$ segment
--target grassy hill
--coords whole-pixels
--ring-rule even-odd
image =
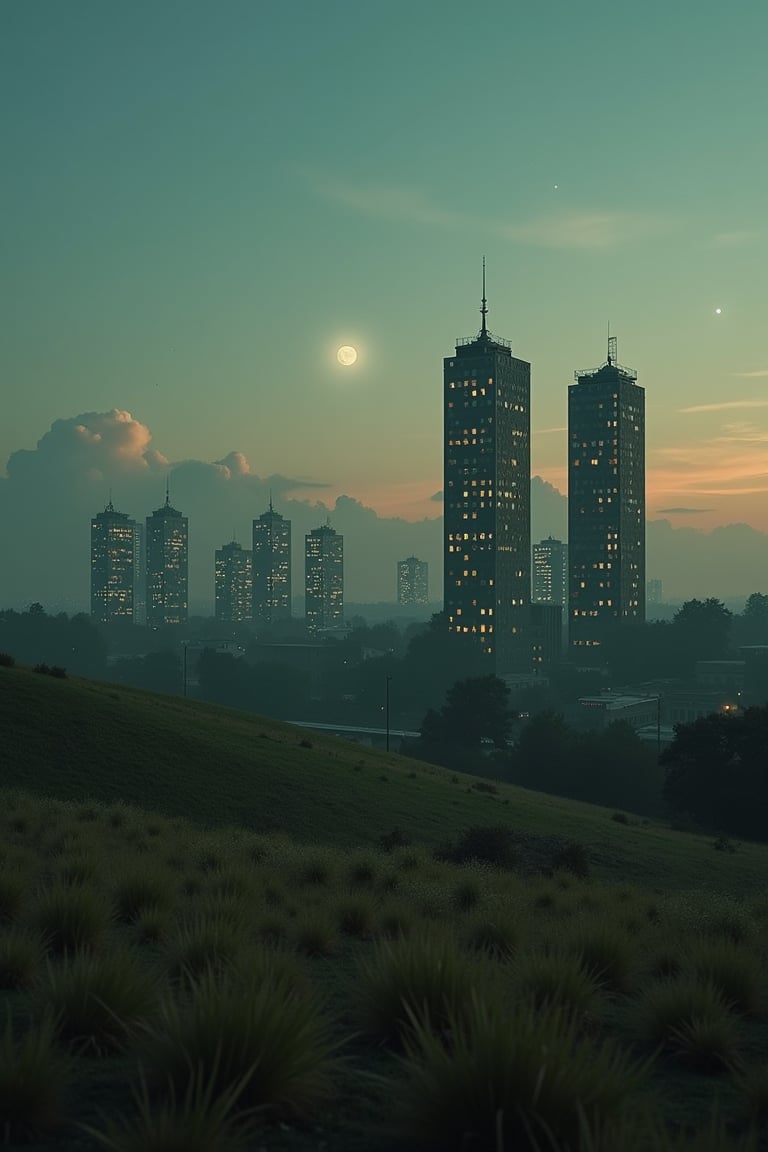
[[[659,823],[634,821],[628,826],[612,822],[609,810],[499,784],[496,791],[479,791],[477,779],[224,708],[80,679],[57,680],[22,668],[0,668],[0,788],[20,788],[67,800],[123,801],[169,816],[178,816],[206,826],[239,825],[258,832],[284,832],[301,841],[350,848],[373,846],[381,834],[398,828],[416,841],[432,847],[472,825],[506,824],[521,832],[562,836],[586,845],[595,877],[668,889],[704,888],[746,894],[762,891],[768,868],[768,847],[742,843],[734,856],[713,850],[711,839],[673,831]]]

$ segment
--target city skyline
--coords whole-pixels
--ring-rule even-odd
[[[432,497],[440,485],[440,436],[428,434],[440,411],[433,389],[435,351],[464,329],[479,253],[488,252],[493,325],[535,366],[532,470],[565,492],[567,387],[575,367],[594,361],[609,319],[622,332],[627,362],[637,364],[655,395],[648,430],[648,516],[695,528],[742,522],[768,530],[766,355],[762,339],[768,161],[752,142],[760,136],[762,13],[744,0],[725,9],[706,1],[706,19],[691,20],[687,4],[604,15],[602,2],[555,6],[552,13],[534,9],[518,13],[492,0],[485,15],[495,29],[474,86],[449,83],[442,61],[462,55],[479,60],[474,14],[452,0],[428,23],[396,0],[387,20],[344,1],[291,26],[289,13],[233,1],[224,15],[192,0],[180,20],[169,10],[137,0],[130,13],[84,0],[75,14],[46,0],[37,6],[11,5],[1,45],[7,168],[2,297],[5,321],[0,367],[11,401],[0,431],[0,468],[60,419],[118,409],[150,428],[168,461],[221,460],[240,451],[265,478],[280,470],[306,485],[297,492],[352,496],[383,516],[434,516]],[[375,418],[381,443],[399,443],[397,470],[386,452],[372,455],[357,430]],[[478,181],[489,141],[507,139],[492,181]],[[641,95],[624,77],[654,62],[654,81]],[[358,348],[357,361],[340,365],[335,351],[344,344]],[[502,47],[512,38],[519,49],[511,74]],[[295,78],[274,107],[286,66]],[[396,416],[407,405],[412,417],[404,428]],[[571,81],[571,61],[580,61],[578,85]],[[719,76],[714,100],[708,70]]]

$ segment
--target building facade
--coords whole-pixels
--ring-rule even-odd
[[[576,373],[576,383],[569,387],[568,422],[569,448],[569,641],[571,658],[581,663],[595,664],[603,661],[605,644],[616,637],[621,627],[645,621],[645,435],[644,390],[636,383],[637,373],[616,363],[616,338],[610,338],[608,361],[596,370]]]
[[[227,622],[241,622],[251,620],[253,607],[252,556],[250,551],[245,549],[235,540],[215,551],[215,619]]]
[[[139,625],[146,625],[146,541],[145,524],[136,523],[133,530],[134,534],[134,622]]]
[[[532,601],[536,603],[561,605],[565,608],[568,601],[568,549],[567,544],[550,536],[545,540],[533,545],[532,586]]]
[[[327,524],[309,532],[305,538],[305,617],[308,631],[313,632],[342,627],[344,610],[344,576],[343,537]]]
[[[125,513],[116,512],[111,499],[103,512],[96,515],[91,521],[91,560],[90,601],[92,618],[99,623],[108,624],[119,620],[134,622],[134,578],[135,568],[134,545],[135,522]]]
[[[146,609],[148,626],[155,628],[185,623],[188,616],[188,519],[172,507],[167,493],[164,506],[152,513],[146,520]]]
[[[488,672],[527,670],[531,662],[526,633],[530,600],[530,364],[513,356],[509,342],[491,334],[486,327],[485,277],[484,273],[480,331],[476,337],[457,341],[455,353],[444,360],[444,604],[449,632],[475,635],[488,659]]]
[[[252,554],[253,619],[264,626],[291,617],[292,567],[291,538],[291,521],[274,511],[271,500],[269,509],[253,521]]]
[[[428,604],[428,563],[412,556],[397,562],[397,600],[400,605]]]

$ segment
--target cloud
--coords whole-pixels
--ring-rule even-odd
[[[745,378],[764,378],[768,377],[768,369],[763,369],[746,372],[739,372],[730,374],[734,377]]]
[[[658,216],[629,211],[563,212],[519,220],[494,218],[444,207],[433,200],[422,190],[400,185],[361,186],[337,181],[320,184],[320,191],[325,197],[366,216],[457,231],[478,230],[518,243],[538,247],[562,249],[607,249],[639,241],[674,227],[672,221]]]
[[[687,515],[707,513],[715,511],[713,508],[694,508],[678,507],[676,508],[665,508],[657,509],[657,514],[672,514]]]
[[[765,238],[765,232],[760,230],[735,230],[733,231],[727,231],[715,234],[712,239],[713,245],[719,247],[740,247],[755,244]]]
[[[751,409],[768,407],[768,398],[753,398],[727,401],[686,407],[676,410],[681,414],[695,414],[742,409]]]
[[[533,430],[533,435],[542,435],[546,434],[567,432],[567,426],[560,426],[554,427]]]
[[[431,501],[438,503],[444,503],[444,492],[441,490],[434,493],[430,498]]]

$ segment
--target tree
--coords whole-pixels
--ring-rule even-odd
[[[425,743],[451,745],[456,745],[466,749],[479,749],[484,740],[490,740],[496,748],[506,748],[512,718],[509,706],[510,690],[504,682],[494,674],[480,677],[471,677],[457,682],[448,691],[445,704],[439,711],[429,709],[421,726],[421,736]]]
[[[672,627],[673,648],[676,653],[680,670],[691,671],[696,661],[722,659],[726,657],[729,649],[732,613],[716,598],[709,598],[703,601],[696,599],[685,602],[673,618]]]
[[[765,817],[768,800],[768,706],[750,708],[740,715],[712,714],[689,723],[676,725],[674,741],[662,755],[661,761],[665,768],[664,797],[672,811],[689,813],[708,828],[765,839],[768,835]]]
[[[743,612],[735,618],[734,623],[736,627],[737,642],[744,645],[759,645],[768,643],[768,595],[753,592],[747,599]]]

